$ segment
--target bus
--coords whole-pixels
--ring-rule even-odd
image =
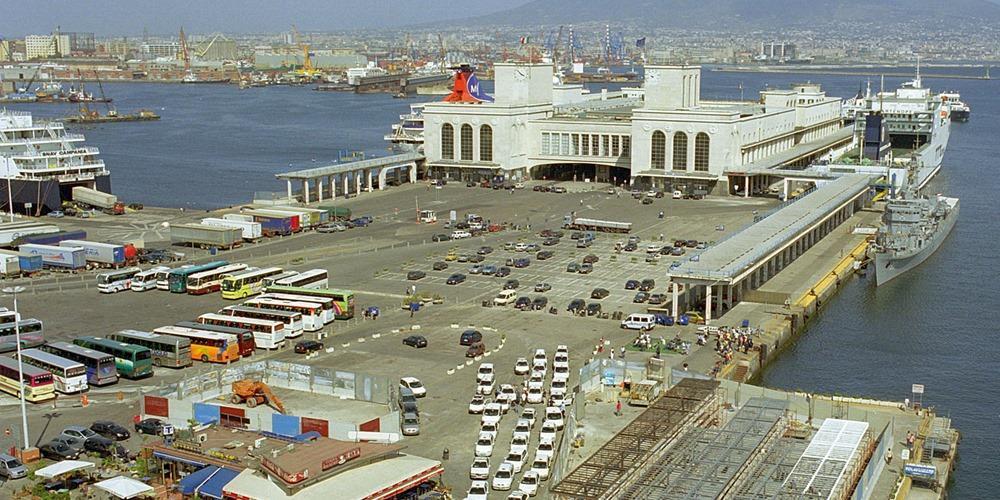
[[[132,278],[130,287],[132,291],[140,292],[149,290],[156,289],[156,285],[157,275],[162,272],[168,272],[170,268],[163,266],[157,266],[145,271],[138,273]]]
[[[101,337],[83,336],[74,339],[73,343],[81,347],[107,353],[114,356],[116,369],[120,375],[127,378],[134,379],[152,375],[152,351],[145,347],[125,343]]]
[[[24,400],[36,403],[56,398],[53,375],[45,370],[22,362],[21,377],[19,377],[18,362],[14,359],[6,357],[0,357],[0,390],[19,397],[22,386],[24,387]]]
[[[279,286],[300,287],[314,289],[328,287],[328,272],[324,269],[312,269],[284,279],[275,280],[273,284]]]
[[[299,274],[297,271],[292,270],[288,270],[279,274],[263,279],[263,284],[264,288],[272,286],[278,281],[293,277]]]
[[[205,362],[228,363],[240,359],[238,336],[204,330],[172,326],[164,326],[154,330],[155,334],[182,338],[190,343],[190,353],[188,363],[195,359]]]
[[[323,318],[324,323],[330,323],[334,321],[334,302],[332,298],[328,298],[315,296],[298,295],[285,293],[264,293],[257,298],[263,298],[299,302],[305,302],[319,304],[323,312]]]
[[[6,308],[0,308],[0,324],[9,323],[20,320],[20,314],[10,310]]]
[[[88,386],[101,386],[113,384],[118,382],[118,374],[114,356],[98,351],[81,347],[77,345],[64,342],[54,342],[43,345],[40,349],[45,352],[73,361],[83,364],[86,369]]]
[[[303,319],[301,313],[288,311],[244,306],[246,305],[236,305],[234,306],[228,306],[219,311],[219,314],[226,315],[265,320],[278,321],[285,324],[284,330],[286,338],[294,338],[303,334]]]
[[[240,299],[263,292],[263,279],[280,274],[284,271],[278,267],[271,267],[266,268],[242,273],[224,278],[221,285],[222,297],[225,299]]]
[[[278,299],[258,297],[245,302],[241,305],[245,307],[259,308],[265,310],[273,310],[300,313],[302,317],[302,329],[305,331],[318,331],[322,329],[324,325],[324,312],[321,305],[315,302],[282,300]]]
[[[256,348],[273,349],[284,346],[285,342],[285,324],[279,321],[263,320],[212,313],[208,313],[198,317],[197,322],[204,324],[247,329],[253,331]]]
[[[334,303],[334,317],[341,320],[352,319],[355,313],[355,300],[354,293],[350,291],[324,288],[320,289],[314,289],[297,287],[277,286],[272,286],[267,289],[267,293],[279,293],[321,297],[333,299]]]
[[[109,339],[119,342],[148,348],[152,353],[152,363],[156,366],[175,368],[181,368],[193,365],[191,354],[192,346],[188,339],[180,337],[134,330],[124,330],[108,335]]]
[[[33,348],[21,351],[23,363],[29,364],[52,373],[55,390],[64,394],[79,393],[88,390],[86,367],[81,363],[64,358],[38,349]]]
[[[247,264],[237,263],[222,266],[211,270],[203,271],[189,275],[187,279],[186,289],[188,294],[199,295],[215,292],[220,290],[221,283],[223,278],[248,269]]]
[[[4,323],[0,324],[0,354],[17,350],[17,330],[15,326],[19,327],[21,345],[21,349],[38,347],[44,344],[43,327],[43,323],[39,320],[33,318],[29,318],[14,322]]]
[[[175,323],[175,326],[190,329],[207,331],[232,335],[238,339],[238,348],[240,357],[248,357],[254,354],[256,347],[256,343],[254,339],[254,333],[250,329],[230,327],[210,324],[205,324],[192,321],[182,321]]]
[[[206,271],[208,271],[228,265],[228,261],[213,261],[208,263],[199,265],[172,270],[168,275],[168,288],[171,293],[187,293],[187,281],[189,276]]]
[[[99,274],[97,276],[98,291],[101,293],[115,293],[131,289],[131,280],[139,273],[143,270],[137,267],[130,267]]]
[[[190,268],[195,266],[191,264],[187,264],[174,269],[169,268],[165,268],[161,271],[156,274],[155,288],[159,290],[169,290],[169,276],[172,271],[176,270],[180,270]]]

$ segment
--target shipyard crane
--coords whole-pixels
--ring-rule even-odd
[[[187,39],[182,26],[179,33],[179,52],[178,56],[180,57],[184,64],[184,69],[186,74],[189,74],[191,70],[190,55],[188,47]]]
[[[324,74],[313,66],[310,51],[310,45],[301,41],[300,33],[295,25],[293,23],[292,30],[294,43],[302,50],[303,62],[302,67],[294,72],[296,76],[312,79],[320,77]]]
[[[442,67],[447,67],[447,53],[446,48],[442,34],[438,32],[437,37],[438,37],[439,51],[439,57],[440,63]]]

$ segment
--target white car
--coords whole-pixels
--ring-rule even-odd
[[[481,414],[484,410],[487,402],[484,396],[476,394],[472,399],[469,404],[468,411],[471,414]]]
[[[500,393],[497,400],[504,400],[509,404],[517,399],[517,394],[515,388],[510,384],[502,384],[500,387]]]
[[[531,430],[531,425],[529,421],[524,419],[519,419],[515,425],[512,436],[513,438],[522,437],[526,439],[530,438]]]
[[[492,424],[496,425],[500,422],[502,415],[502,409],[500,404],[496,403],[489,403],[484,408],[481,419],[481,425]]]
[[[494,474],[491,485],[493,490],[501,490],[505,491],[511,489],[513,482],[514,471],[511,463],[503,462]]]
[[[672,199],[682,199],[683,195],[683,193],[679,190],[674,190],[672,193]]]
[[[528,495],[520,490],[514,490],[507,496],[507,500],[526,500],[530,497]]]
[[[504,463],[508,463],[511,464],[515,473],[520,473],[525,464],[526,460],[526,451],[520,451],[512,450],[504,461]]]
[[[490,462],[488,457],[475,457],[470,468],[470,479],[475,480],[484,480],[488,479],[490,471]]]
[[[569,371],[568,367],[555,367],[553,373],[553,381],[560,380],[564,382],[568,381],[569,377]]]
[[[491,363],[482,363],[479,368],[477,375],[477,382],[493,382],[495,377],[494,369],[494,365]]]
[[[533,366],[541,365],[542,366],[547,366],[547,357],[544,349],[536,349],[532,359],[533,363],[532,362]]]
[[[495,440],[494,435],[483,431],[479,436],[475,448],[475,457],[489,457],[493,454]]]
[[[562,367],[569,368],[569,358],[567,354],[563,353],[557,352],[553,360],[553,368],[558,368]]]
[[[514,188],[517,189],[524,189],[525,187],[524,183],[520,182],[518,182],[514,184]]]
[[[527,250],[528,246],[528,244],[522,242],[514,245],[514,250],[518,252],[523,252]]]
[[[523,436],[514,436],[511,441],[510,446],[510,451],[513,452],[517,451],[526,454],[528,450],[528,441],[527,437]]]
[[[522,491],[530,496],[535,496],[538,491],[538,486],[540,481],[539,476],[535,473],[529,471],[524,474],[518,486],[518,490]]]
[[[558,395],[563,397],[566,393],[567,389],[566,381],[558,379],[554,379],[550,387],[550,394],[554,397]]]
[[[553,422],[556,426],[557,429],[561,430],[564,425],[564,419],[563,414],[559,407],[555,406],[548,406],[545,411],[545,422]]]
[[[494,391],[494,381],[480,381],[477,386],[476,393],[484,396],[491,395]]]
[[[553,440],[541,439],[536,449],[535,454],[535,460],[543,459],[547,461],[551,461],[554,455],[555,449]]]
[[[489,434],[493,439],[495,441],[497,437],[498,433],[498,424],[493,424],[488,423],[481,426],[480,435],[485,434]]]
[[[554,407],[558,410],[560,408],[569,404],[569,402],[566,398],[565,392],[558,394],[551,394],[548,404],[552,407]]]
[[[558,429],[556,426],[555,422],[547,420],[543,422],[540,433],[540,440],[546,440],[553,441],[555,440]]]
[[[556,350],[556,354],[566,354],[568,357],[568,347],[565,345],[557,345]]]
[[[489,489],[486,481],[473,481],[467,493],[466,500],[487,500]]]
[[[550,474],[550,469],[549,460],[541,458],[536,456],[534,461],[532,464],[530,471],[538,475],[539,479],[543,481],[548,479]]]
[[[412,377],[404,377],[400,379],[400,386],[407,388],[411,391],[415,397],[420,398],[425,397],[427,392],[426,388],[422,384],[419,379]]]
[[[542,389],[544,386],[544,378],[540,374],[536,372],[536,373],[532,374],[527,383],[527,386],[529,390],[533,388]]]
[[[515,364],[514,371],[515,375],[523,375],[527,374],[530,370],[530,364],[526,358],[518,358]]]
[[[527,403],[532,404],[539,404],[543,402],[544,398],[543,392],[541,388],[536,387],[528,390],[527,395]]]
[[[536,420],[536,410],[532,408],[525,408],[522,412],[519,420],[523,420],[528,422],[530,427],[534,427]]]
[[[451,235],[451,239],[455,240],[460,239],[471,238],[472,236],[470,232],[463,230],[454,230]]]

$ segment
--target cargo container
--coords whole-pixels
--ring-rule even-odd
[[[15,244],[19,246],[26,244],[47,245],[58,245],[61,241],[70,240],[85,240],[87,235],[85,231],[79,230],[74,231],[60,231],[56,233],[25,236],[16,241]]]
[[[301,211],[285,209],[281,210],[273,208],[267,208],[265,209],[255,209],[255,212],[266,214],[292,216],[293,220],[297,220],[299,230],[309,229],[312,225],[311,215]]]
[[[79,240],[64,240],[58,243],[60,247],[80,247],[85,249],[86,261],[111,266],[118,266],[126,263],[126,258],[125,247],[120,245]]]
[[[176,224],[170,226],[171,244],[178,244],[196,246],[203,248],[216,247],[230,249],[242,243],[242,230],[238,228],[229,228],[209,226],[198,224]]]
[[[242,236],[244,240],[250,241],[254,241],[262,237],[262,224],[259,222],[212,218],[206,218],[201,220],[201,224],[209,226],[234,228],[238,228],[242,230]]]
[[[311,226],[314,226],[329,222],[330,218],[330,214],[325,210],[316,208],[302,207],[278,206],[273,207],[273,209],[278,210],[303,213],[309,216]]]
[[[13,277],[20,276],[21,273],[20,268],[20,257],[17,252],[5,251],[0,251],[0,275],[7,277]]]
[[[250,215],[242,214],[232,213],[230,214],[224,214],[222,218],[225,220],[233,221],[254,222],[254,217]]]
[[[72,269],[79,269],[86,266],[86,262],[85,249],[81,247],[66,247],[38,244],[25,244],[20,246],[20,251],[30,255],[36,255],[41,256],[43,266]]]
[[[13,222],[0,224],[0,246],[8,247],[13,245],[18,239],[28,236],[57,233],[60,232],[60,228],[54,225],[35,222]]]
[[[289,235],[300,230],[298,221],[298,217],[287,214],[283,214],[263,213],[256,210],[247,210],[242,213],[252,217],[255,222],[260,222],[262,226],[262,234],[267,237],[278,235]]]
[[[27,275],[42,270],[44,264],[41,256],[37,255],[27,254],[23,252],[18,252],[19,256],[19,264],[21,275]]]
[[[89,188],[81,186],[76,186],[72,188],[72,200],[102,209],[113,209],[118,202],[117,196]]]
[[[326,206],[318,206],[319,209],[327,211],[330,220],[350,220],[352,213],[351,209],[346,207]]]

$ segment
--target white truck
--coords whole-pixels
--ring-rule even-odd
[[[633,223],[627,222],[609,221],[577,217],[571,214],[564,216],[563,228],[575,230],[594,231],[618,233],[630,233]]]
[[[227,228],[236,228],[241,229],[242,233],[243,239],[249,241],[254,241],[262,237],[262,227],[261,223],[257,222],[241,220],[235,220],[227,218],[206,218],[201,220],[202,225]]]

